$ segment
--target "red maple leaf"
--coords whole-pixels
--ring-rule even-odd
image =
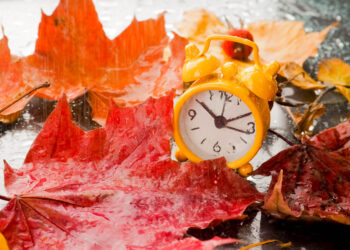
[[[128,105],[142,102],[151,96],[159,97],[172,89],[182,89],[181,70],[185,56],[184,47],[188,41],[175,34],[170,43],[166,34],[164,14],[159,15],[157,19],[151,19],[144,21],[138,21],[134,18],[131,23],[119,36],[112,40],[107,37],[100,22],[92,0],[82,0],[78,1],[62,0],[50,17],[43,13],[41,22],[39,26],[38,39],[36,43],[35,54],[23,59],[23,78],[25,83],[32,87],[39,82],[51,82],[51,88],[39,90],[35,96],[58,100],[64,91],[70,101],[87,91],[90,104],[92,108],[93,119],[103,125],[109,109],[109,99],[113,97],[118,105]]]
[[[5,35],[0,41],[0,91],[1,95],[0,102],[0,111],[4,108],[10,103],[16,100],[17,97],[26,92],[31,88],[23,84],[22,77],[22,65],[18,58],[12,58],[8,45],[8,39]],[[17,119],[21,111],[31,98],[25,98],[0,113],[0,121],[5,123],[12,122]]]
[[[140,105],[122,109],[112,105],[105,127],[85,133],[72,122],[69,106],[65,98],[62,98],[47,120],[42,130],[29,151],[24,164],[20,169],[16,170],[5,164],[5,186],[12,198],[8,198],[9,202],[0,214],[0,231],[4,234],[12,248],[31,247],[39,250],[54,247],[61,249],[100,249],[126,248],[187,249],[210,246],[224,241],[199,242],[195,239],[180,241],[186,229],[193,226],[205,227],[214,219],[227,219],[241,216],[247,206],[263,197],[246,180],[240,177],[227,167],[224,159],[205,161],[199,164],[185,163],[181,164],[170,159],[170,142],[172,127],[173,94],[159,99],[151,99]]]
[[[272,178],[268,192],[265,198],[264,208],[270,213],[276,216],[281,217],[313,219],[327,219],[350,225],[350,163],[349,159],[350,133],[350,119],[348,121],[337,126],[326,130],[309,139],[304,137],[302,144],[292,146],[276,155],[260,166],[253,174],[258,175],[272,176]]]

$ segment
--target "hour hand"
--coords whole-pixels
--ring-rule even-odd
[[[217,117],[214,113],[205,103],[200,101],[197,99],[196,98],[196,102],[200,104],[213,118],[216,118]]]

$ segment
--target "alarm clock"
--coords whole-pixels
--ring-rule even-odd
[[[177,154],[178,158],[187,159],[194,162],[222,157],[226,158],[227,166],[233,169],[246,167],[261,147],[268,130],[270,121],[270,111],[268,102],[273,100],[277,92],[277,84],[275,77],[279,69],[279,65],[276,61],[264,66],[260,61],[258,47],[255,43],[249,40],[233,36],[223,35],[212,35],[207,38],[202,53],[194,44],[186,45],[186,58],[182,73],[183,82],[194,82],[179,98],[174,107],[174,138],[179,150]],[[237,66],[234,62],[227,62],[222,65],[216,57],[207,53],[211,40],[227,40],[247,45],[253,48],[254,65],[248,67],[238,73]]]

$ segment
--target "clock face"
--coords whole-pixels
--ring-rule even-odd
[[[186,101],[181,110],[179,120],[179,128],[184,142],[187,146],[194,154],[203,159],[212,159],[221,157],[225,157],[228,162],[232,162],[237,160],[244,156],[250,149],[255,141],[256,127],[255,121],[251,111],[245,103],[236,96],[228,92],[217,90],[210,90],[200,92],[191,97]]]

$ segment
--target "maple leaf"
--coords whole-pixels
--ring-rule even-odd
[[[193,239],[181,240],[186,229],[193,226],[204,227],[215,219],[224,220],[241,216],[248,205],[263,198],[245,179],[240,177],[227,167],[224,158],[202,162],[198,164],[188,163],[181,164],[170,159],[170,141],[172,129],[173,94],[157,99],[150,99],[141,105],[125,108],[119,108],[113,103],[104,128],[84,132],[73,123],[68,103],[65,98],[61,99],[47,120],[27,155],[23,166],[19,169],[13,169],[5,163],[5,185],[8,192],[13,198],[5,198],[10,201],[0,213],[0,230],[7,239],[10,247],[31,247],[35,249],[46,249],[52,247],[63,249],[82,248],[86,249],[97,248],[112,249],[117,247],[133,248],[178,249],[198,247],[204,249],[209,246],[227,242],[222,240],[203,242]]]
[[[346,98],[350,103],[350,89],[349,91],[350,83],[350,65],[346,64],[345,62],[341,60],[336,58],[331,58],[333,59],[326,59],[321,62],[319,66],[318,73],[318,80],[327,82],[328,83],[334,85],[341,94],[346,97]]]
[[[196,45],[200,48],[203,47],[206,40],[209,35],[218,34],[225,34],[228,32],[228,28],[213,12],[203,9],[194,9],[196,10],[185,11],[183,19],[179,23],[175,24],[176,28],[181,35],[186,38],[192,43]],[[253,62],[249,60],[244,61],[233,59],[225,53],[221,45],[222,41],[212,41],[210,47],[208,51],[211,54],[216,56],[220,61],[225,62],[234,62],[238,67],[237,69],[239,73],[246,68],[253,65]]]
[[[304,138],[302,144],[296,145],[284,150],[261,165],[253,174],[258,175],[272,176],[272,178],[268,192],[265,198],[265,203],[264,208],[273,215],[284,218],[297,218],[318,220],[322,219],[326,219],[350,225],[350,208],[349,204],[350,200],[350,160],[349,156],[350,126],[350,119],[348,121],[335,127],[324,131],[315,136],[310,139]]]
[[[315,55],[318,47],[325,38],[330,29],[338,25],[338,23],[333,23],[323,30],[319,32],[306,33],[303,28],[305,22],[297,21],[258,21],[250,24],[249,23],[247,28],[252,34],[256,43],[259,47],[260,55],[265,61],[271,61],[275,60],[281,63],[285,63],[294,62],[300,65],[308,58]]]
[[[150,96],[160,97],[172,89],[182,89],[182,83],[180,71],[185,57],[184,47],[188,41],[175,34],[170,44],[166,34],[164,14],[160,14],[157,18],[144,21],[138,21],[134,18],[130,25],[118,36],[111,41],[104,33],[92,0],[73,1],[69,0],[61,0],[51,17],[43,13],[39,28],[34,54],[22,59],[23,67],[23,79],[26,85],[32,86],[39,82],[50,81],[51,88],[40,90],[35,96],[56,100],[65,92],[69,100],[73,100],[87,91],[92,110],[93,119],[103,125],[108,114],[109,98],[113,98],[121,105],[131,105],[145,101]],[[167,59],[163,57],[164,52],[169,47],[170,55]]]
[[[0,103],[0,110],[3,110],[7,105],[16,100],[17,97],[26,92],[31,88],[23,84],[22,77],[22,67],[21,62],[17,59],[11,57],[10,51],[8,45],[8,39],[5,35],[0,41],[0,90],[1,94]],[[24,107],[29,101],[31,97],[23,99],[0,113],[0,121],[6,123],[10,123],[16,120],[20,116],[21,111]]]

